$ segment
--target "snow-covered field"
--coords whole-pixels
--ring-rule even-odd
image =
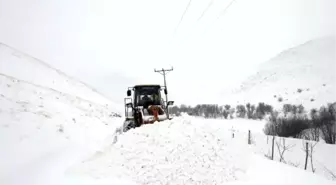
[[[285,154],[285,161],[300,162],[300,169],[292,166],[266,159],[264,155],[270,148],[270,139],[267,145],[267,138],[262,132],[264,122],[239,119],[229,120],[216,120],[197,118],[184,115],[180,117],[176,117],[172,120],[144,126],[124,133],[117,133],[118,128],[122,125],[123,118],[118,116],[123,107],[111,102],[84,84],[50,67],[35,59],[12,49],[4,45],[0,45],[0,185],[41,185],[78,184],[82,185],[95,184],[228,184],[334,184],[329,175],[323,171],[324,165],[335,174],[335,147],[321,143],[315,146],[314,161],[316,165],[316,175],[301,168],[304,155],[300,148],[301,140],[292,140],[297,144],[293,150]],[[254,142],[251,146],[247,144],[247,130],[251,130]],[[275,152],[275,160],[279,157]],[[235,133],[234,139],[231,132]]]

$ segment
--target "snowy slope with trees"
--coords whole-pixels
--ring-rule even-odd
[[[286,103],[295,104],[302,104],[309,110],[312,108],[318,108],[322,105],[336,101],[336,87],[335,83],[336,79],[336,75],[335,71],[336,67],[336,57],[335,53],[336,49],[336,36],[330,36],[312,40],[296,47],[284,51],[270,60],[261,64],[257,70],[259,71],[247,79],[237,88],[233,92],[233,96],[228,96],[227,101],[231,100],[242,104],[250,103],[255,104],[259,102],[264,102],[272,105],[277,108],[282,108],[282,105]]]

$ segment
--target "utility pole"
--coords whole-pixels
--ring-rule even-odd
[[[163,74],[164,80],[165,91],[166,101],[166,109],[168,117],[169,118],[168,108],[167,103],[168,105],[168,91],[166,81],[166,74],[171,71],[173,71],[173,67],[169,68],[171,69],[167,69],[161,68],[163,69],[159,70],[154,69],[154,72],[157,72],[161,74],[162,76]]]

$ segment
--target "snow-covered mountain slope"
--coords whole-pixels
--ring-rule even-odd
[[[336,101],[336,38],[332,36],[316,39],[287,50],[281,53],[270,60],[261,64],[258,68],[258,72],[247,79],[237,88],[234,91],[231,99],[241,103],[251,102],[252,103],[263,102],[271,104],[277,107],[281,107],[285,103],[302,104],[307,108],[317,108],[324,104]],[[278,100],[282,98],[282,103]]]
[[[0,73],[9,76],[37,85],[49,88],[68,94],[76,96],[94,102],[112,107],[118,111],[118,112],[122,112],[121,106],[116,104],[108,99],[98,92],[90,87],[86,84],[74,78],[69,76],[61,71],[56,69],[52,67],[46,63],[26,54],[19,51],[4,44],[0,44]]]
[[[80,156],[85,156],[113,141],[116,128],[122,124],[122,120],[116,111],[118,107],[112,107],[113,103],[103,97],[90,89],[82,83],[68,77],[59,71],[57,71],[34,59],[0,44],[0,166],[0,184],[50,184],[50,182],[45,182],[42,180],[50,180],[54,177],[62,174],[64,167],[81,159]]]

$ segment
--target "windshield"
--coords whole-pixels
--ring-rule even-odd
[[[159,105],[160,103],[161,98],[160,91],[160,87],[137,87],[135,90],[135,101],[138,106],[144,106],[146,102],[147,103],[155,105]]]

